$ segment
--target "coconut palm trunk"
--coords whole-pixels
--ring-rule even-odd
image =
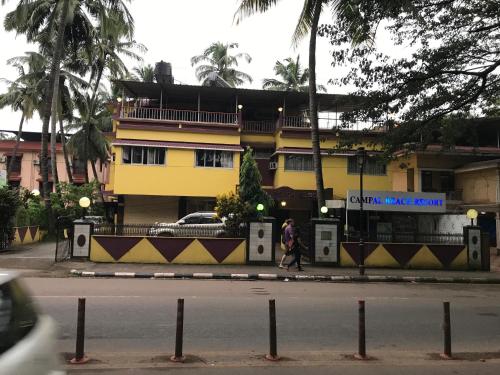
[[[73,179],[72,172],[70,164],[69,157],[66,145],[65,135],[64,131],[63,122],[62,118],[59,118],[59,124],[61,139],[62,148],[63,152],[66,170],[68,177],[68,182],[72,184],[73,183]]]
[[[310,33],[309,52],[309,104],[311,131],[311,136],[313,156],[313,165],[315,173],[317,197],[318,213],[319,214],[321,207],[325,204],[321,154],[320,149],[318,115],[318,104],[316,92],[316,73],[315,69],[316,65],[316,38],[320,14],[321,15],[322,1],[316,0],[314,6],[313,15]]]
[[[56,74],[54,80],[54,91],[52,100],[51,117],[51,136],[50,140],[51,148],[51,169],[53,182],[56,187],[56,191],[59,192],[59,189],[57,188],[59,181],[57,169],[57,131],[56,127],[57,123],[57,109],[59,85],[60,68],[56,70]]]
[[[47,91],[46,100],[43,112],[43,116],[41,148],[41,170],[43,186],[43,197],[48,213],[48,225],[49,233],[53,233],[54,229],[54,219],[52,213],[52,209],[49,194],[48,167],[48,137],[49,125],[51,114],[52,100],[54,93],[54,87],[57,87],[58,83],[55,79],[60,67],[61,58],[63,53],[64,32],[69,6],[69,0],[64,0],[61,12],[58,21],[58,31],[51,67]]]
[[[92,94],[89,111],[88,112],[84,130],[85,134],[85,143],[84,147],[86,171],[85,172],[86,181],[88,184],[88,169],[89,153],[90,131],[90,122],[95,110],[95,103],[97,95],[97,92],[104,69],[104,64],[99,68]],[[93,160],[91,160],[91,164],[95,180],[99,183],[99,182],[95,168],[95,164]],[[101,190],[99,185],[100,192]],[[102,191],[101,195],[102,197]]]
[[[20,140],[22,135],[22,130],[25,118],[25,116],[24,112],[23,112],[19,126],[18,132],[16,138],[16,142],[10,162],[7,169],[7,180],[8,182],[15,162],[18,149],[20,144]]]
[[[91,160],[91,165],[93,173],[94,179],[94,180],[98,182],[99,186],[99,192],[101,199],[104,205],[104,197],[103,192],[100,185],[94,160]]]

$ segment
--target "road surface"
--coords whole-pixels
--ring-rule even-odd
[[[491,352],[500,350],[500,286],[495,285],[411,284],[344,284],[301,282],[253,282],[206,280],[148,280],[136,279],[26,278],[25,281],[42,310],[55,318],[60,326],[59,348],[64,352],[73,351],[75,342],[77,297],[87,297],[86,334],[86,350],[94,352],[130,352],[159,353],[172,350],[175,334],[176,298],[185,298],[184,348],[187,353],[208,352],[237,352],[259,353],[266,352],[268,345],[268,299],[275,298],[277,307],[278,351],[284,355],[287,351],[302,353],[320,351],[354,352],[357,347],[357,300],[366,299],[367,352],[404,351],[421,353],[440,352],[442,348],[442,301],[451,301],[453,350],[457,352]]]

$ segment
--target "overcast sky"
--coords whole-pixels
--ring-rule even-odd
[[[169,1],[151,0],[133,0],[129,8],[135,20],[136,32],[136,41],[143,43],[149,50],[144,56],[144,63],[153,64],[161,60],[172,62],[173,74],[176,81],[187,84],[198,84],[189,58],[200,53],[214,41],[239,42],[239,51],[249,53],[253,60],[249,65],[242,61],[239,69],[251,75],[254,81],[244,87],[261,88],[263,78],[274,78],[273,68],[277,59],[282,60],[287,57],[296,57],[298,53],[305,68],[308,63],[308,38],[304,39],[297,48],[292,47],[291,38],[304,0],[290,0],[282,1],[266,14],[257,14],[246,19],[237,26],[232,20],[240,0],[219,0],[215,1],[197,0]],[[23,35],[7,32],[1,28],[0,37],[0,78],[16,79],[16,71],[6,64],[6,60],[11,57],[21,55],[26,51],[37,50],[35,46],[27,44]],[[334,76],[334,72],[330,65],[330,50],[328,40],[318,37],[317,50],[317,82],[326,86],[327,81]],[[17,129],[20,115],[4,108],[0,113],[0,129]],[[14,9],[18,0],[9,0],[5,6],[0,6],[0,17],[2,24],[6,13]],[[37,117],[25,125],[25,130],[41,130],[41,124]],[[346,93],[346,88],[327,86],[328,93]],[[325,11],[321,22],[326,23],[331,21],[331,12]],[[0,92],[5,92],[6,86],[0,82]],[[130,62],[129,68],[139,64]]]

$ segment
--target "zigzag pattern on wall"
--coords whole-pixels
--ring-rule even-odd
[[[40,233],[39,226],[25,226],[23,227],[14,227],[15,231],[14,236],[13,245],[18,245],[31,243],[40,241]]]
[[[156,237],[143,237],[107,236],[93,235],[91,242],[90,260],[97,262],[117,262],[140,263],[169,263],[192,264],[245,264],[246,239],[220,238],[178,238]]]
[[[467,245],[416,244],[396,243],[365,243],[364,250],[364,263],[368,267],[409,268],[432,269],[467,269]],[[344,267],[354,267],[359,265],[360,259],[359,242],[345,242],[341,243],[340,254],[340,265]]]

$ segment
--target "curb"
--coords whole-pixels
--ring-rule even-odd
[[[500,284],[500,278],[484,278],[462,277],[431,277],[409,276],[350,276],[328,275],[283,275],[262,273],[260,274],[235,273],[160,273],[128,272],[105,272],[79,271],[74,269],[70,271],[70,275],[74,277],[103,278],[126,278],[159,279],[204,279],[243,280],[287,281],[318,281],[339,283],[362,282],[379,282],[402,283],[450,283],[473,284]]]

